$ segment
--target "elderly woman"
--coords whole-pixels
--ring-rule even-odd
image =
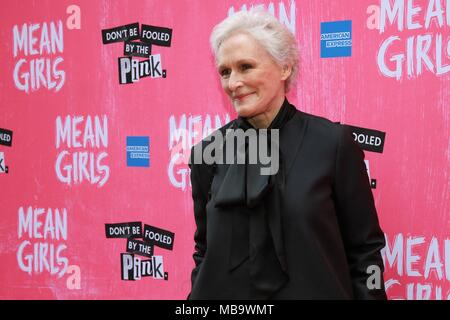
[[[190,299],[386,299],[383,277],[383,263],[380,252],[386,243],[379,223],[364,162],[364,154],[345,127],[325,119],[299,111],[286,100],[286,93],[292,85],[298,68],[298,53],[295,37],[270,14],[259,11],[237,13],[218,24],[212,32],[211,41],[222,86],[239,117],[218,130],[224,137],[224,145],[228,144],[227,134],[231,130],[254,130],[267,129],[269,133],[278,129],[279,142],[279,168],[270,175],[264,175],[247,161],[243,164],[219,162],[212,164],[193,160],[195,152],[202,152],[213,141],[210,137],[193,147],[190,161],[192,192],[196,225],[194,262]],[[249,143],[241,146],[249,159]],[[278,142],[267,138],[267,144]]]

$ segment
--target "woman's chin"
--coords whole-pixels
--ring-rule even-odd
[[[244,118],[248,119],[247,118],[251,117],[251,113],[247,111],[237,111],[237,115],[240,117]]]
[[[251,116],[253,111],[244,105],[240,106],[236,106],[235,104],[235,110],[239,117],[247,118]]]

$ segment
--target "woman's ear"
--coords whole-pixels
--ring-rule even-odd
[[[282,68],[282,72],[281,76],[282,76],[281,80],[286,80],[291,75],[292,71],[292,67],[289,65],[284,65]]]

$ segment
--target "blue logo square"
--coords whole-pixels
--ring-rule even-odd
[[[351,56],[352,52],[352,20],[344,20],[346,21],[324,22],[321,23],[321,58],[343,57],[347,57]]]
[[[131,136],[126,138],[126,142],[127,162],[127,166],[134,167],[150,167],[150,159],[149,155],[150,141],[149,137],[135,137]]]

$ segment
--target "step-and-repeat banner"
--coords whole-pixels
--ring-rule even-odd
[[[237,116],[222,91],[209,46],[209,35],[213,26],[230,14],[263,5],[295,34],[300,47],[300,72],[297,84],[288,97],[300,110],[322,116],[351,127],[355,139],[365,151],[367,170],[387,244],[383,251],[387,292],[390,299],[450,299],[450,143],[449,111],[450,91],[450,0],[355,0],[323,1],[301,0],[253,1],[232,0],[216,1],[197,0],[89,1],[26,0],[9,2],[0,12],[0,256],[0,299],[185,299],[190,290],[195,225],[187,160],[192,145]]]

